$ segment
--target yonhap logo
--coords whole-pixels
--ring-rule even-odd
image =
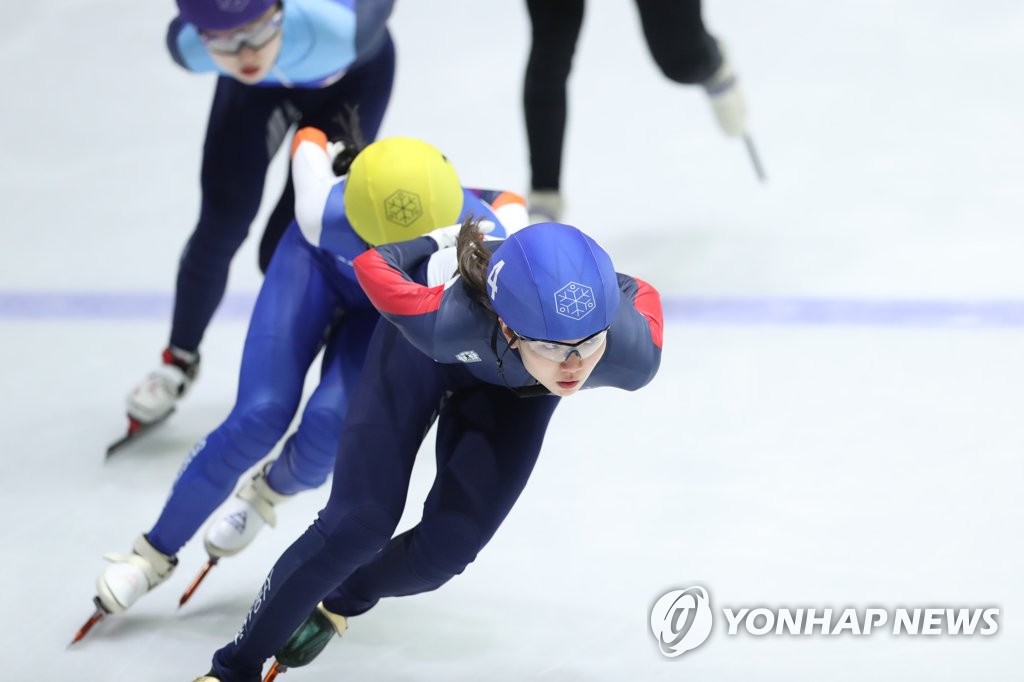
[[[854,637],[865,640],[878,636],[907,637],[949,636],[956,637],[988,637],[997,635],[1001,627],[1002,608],[995,605],[969,605],[889,606],[849,607],[813,606],[789,607],[760,605],[736,607],[731,605],[722,606],[720,598],[718,610],[721,616],[719,634],[731,638],[741,636],[768,637],[790,636],[806,639],[814,637]],[[672,659],[703,644],[711,633],[714,618],[707,590],[700,585],[669,591],[657,599],[650,611],[650,627],[662,655]]]
[[[701,645],[709,637],[712,627],[712,615],[709,596],[704,587],[695,586],[681,590],[673,590],[660,597],[651,609],[650,620],[651,630],[658,642],[660,652],[667,657],[676,657]]]

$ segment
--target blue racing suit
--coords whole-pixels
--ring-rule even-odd
[[[476,301],[458,277],[441,283],[424,280],[436,244],[427,237],[368,250],[354,261],[360,283],[383,317],[372,337],[362,379],[356,389],[342,434],[330,499],[311,527],[286,551],[271,570],[237,637],[214,655],[214,672],[222,682],[257,682],[264,660],[274,654],[321,600],[329,611],[346,616],[362,614],[383,597],[415,594],[438,588],[471,563],[497,530],[528,481],[558,398],[542,392],[523,366],[517,351],[508,348],[493,315]],[[607,337],[605,353],[583,388],[605,386],[636,390],[651,381],[661,363],[662,315],[658,291],[636,278],[620,275],[621,302]],[[412,529],[392,538],[403,511],[415,456],[436,417],[436,478],[424,504],[422,520]]]
[[[281,53],[263,82],[248,86],[221,72],[217,81],[204,142],[200,182],[202,195],[198,222],[182,253],[178,273],[170,345],[186,351],[197,351],[207,327],[224,294],[231,261],[247,235],[260,206],[268,165],[292,125],[318,127],[333,140],[343,133],[340,121],[352,107],[357,107],[361,132],[367,142],[376,138],[391,93],[395,63],[394,49],[386,24],[395,0],[287,0],[284,5]],[[193,72],[217,71],[195,27],[176,17],[169,26],[166,42],[171,56],[179,65]],[[260,248],[260,267],[265,273],[274,249],[295,213],[291,176],[267,222]]]
[[[344,210],[344,181],[333,176],[325,149],[310,142],[297,143],[292,162],[296,183],[298,221],[291,224],[271,262],[253,312],[243,352],[236,404],[224,422],[196,444],[187,458],[158,519],[146,536],[157,550],[174,556],[205,520],[230,495],[242,473],[259,462],[284,435],[298,408],[306,374],[321,347],[325,348],[320,381],[304,409],[300,425],[268,472],[268,483],[278,493],[289,494],[321,485],[333,469],[340,436],[378,314],[356,281],[352,261],[369,247],[353,231]],[[471,215],[495,221],[497,234],[506,234],[501,217],[526,219],[523,198],[506,192],[464,189],[460,220]]]

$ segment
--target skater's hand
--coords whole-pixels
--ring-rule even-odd
[[[302,142],[309,142],[321,148],[329,161],[334,175],[339,176],[346,175],[351,164],[357,152],[356,148],[351,148],[342,140],[329,140],[323,131],[309,125],[298,130],[293,138],[292,149],[293,158]]]
[[[357,148],[348,146],[343,140],[335,140],[327,143],[326,150],[330,159],[334,175],[339,177],[347,175],[352,164],[358,152]]]

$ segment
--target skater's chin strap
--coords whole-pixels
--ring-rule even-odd
[[[512,350],[511,341],[502,334],[501,338],[506,343],[499,355],[498,348],[498,336],[500,328],[500,324],[496,320],[492,334],[491,343],[491,347],[496,359],[498,372],[506,388],[520,397],[535,397],[547,395],[551,395],[550,391],[544,386],[538,382],[531,385],[514,387],[509,384],[504,372],[503,360],[508,351]]]

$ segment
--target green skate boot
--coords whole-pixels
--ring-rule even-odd
[[[300,625],[275,655],[276,661],[271,672],[280,673],[288,669],[307,665],[315,659],[335,635],[341,636],[347,628],[347,619],[343,616],[329,612],[321,602],[305,621]]]

